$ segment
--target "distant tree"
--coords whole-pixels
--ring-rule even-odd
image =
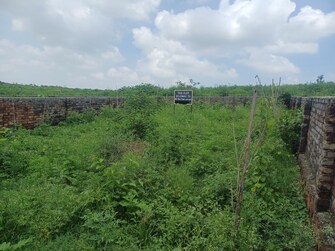
[[[324,77],[324,75],[319,75],[317,78],[316,83],[319,84],[324,83],[325,82]]]
[[[176,82],[176,86],[179,87],[186,87],[186,83],[179,80],[179,81]]]
[[[201,84],[199,83],[201,82],[196,82],[192,79],[189,79],[190,84],[194,87]]]

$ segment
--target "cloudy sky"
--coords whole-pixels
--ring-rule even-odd
[[[86,88],[113,89],[128,85],[149,83],[170,88],[176,81],[187,81],[191,78],[205,86],[213,86],[223,84],[253,84],[257,73],[265,84],[270,82],[273,77],[276,81],[281,77],[284,84],[315,81],[317,77],[322,74],[326,81],[335,81],[335,0],[174,0],[0,0],[0,82],[64,86]]]

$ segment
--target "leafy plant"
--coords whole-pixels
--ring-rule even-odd
[[[280,101],[287,107],[285,108],[290,108],[291,94],[287,92],[286,92],[282,94],[278,97],[279,101]]]
[[[30,237],[29,239],[21,240],[18,243],[14,244],[9,243],[5,242],[0,244],[0,250],[3,251],[11,251],[20,250],[24,250],[23,248],[28,244],[32,242],[32,240]]]
[[[301,129],[302,117],[302,110],[300,109],[296,109],[294,110],[287,110],[283,111],[278,123],[280,135],[284,142],[286,143],[293,153],[295,153],[298,151],[300,134]]]
[[[125,112],[127,115],[126,123],[126,127],[129,131],[133,133],[134,136],[140,139],[144,139],[149,132],[153,132],[155,127],[155,122],[152,117],[153,115],[158,109],[157,101],[152,97],[148,96],[144,94],[140,94],[138,95],[129,97],[126,102],[125,107]]]
[[[88,109],[81,113],[75,112],[71,112],[68,114],[67,115],[65,121],[62,123],[69,124],[75,124],[88,123],[93,121],[96,115],[96,111],[91,109]]]
[[[124,153],[125,153],[126,149],[126,145],[129,140],[129,136],[120,133],[116,131],[108,135],[104,138],[103,139],[98,151],[99,151],[99,156],[104,159],[105,166],[107,166],[121,158]]]

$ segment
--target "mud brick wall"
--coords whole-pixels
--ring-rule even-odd
[[[42,98],[38,97],[22,97],[18,98],[0,98],[0,126],[9,127],[17,125],[21,125],[24,127],[29,129],[34,127],[44,120],[48,119],[51,123],[56,124],[65,119],[68,113],[72,111],[79,112],[89,109],[99,110],[102,106],[109,105],[115,107],[125,100],[121,98],[97,97],[46,97]]]
[[[304,184],[305,182],[305,190],[307,205],[311,216],[319,212],[324,212],[328,211],[335,212],[335,184],[334,180],[335,172],[335,97],[321,97],[309,98],[293,97],[291,100],[291,109],[302,108],[304,116],[302,125],[299,152],[299,158]]]

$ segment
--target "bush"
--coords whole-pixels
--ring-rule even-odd
[[[113,162],[120,159],[126,150],[126,148],[125,143],[129,140],[127,136],[127,135],[116,132],[114,132],[104,138],[100,146],[98,151],[101,158],[103,158],[105,166],[109,165]]]
[[[96,111],[91,109],[89,109],[81,113],[75,112],[70,112],[67,116],[63,124],[83,124],[88,123],[93,121],[96,115]]]
[[[293,153],[297,153],[299,147],[300,139],[301,128],[302,118],[302,110],[298,109],[294,110],[285,110],[281,116],[279,120],[279,129],[280,135],[283,140],[288,146]]]
[[[291,94],[290,94],[287,92],[286,92],[282,94],[277,98],[287,107],[285,108],[290,108]]]
[[[125,112],[127,116],[126,121],[126,129],[132,133],[136,138],[143,139],[146,137],[149,132],[153,132],[156,124],[153,118],[153,114],[159,109],[157,102],[154,98],[143,94],[138,94],[140,95],[128,97],[125,106]]]
[[[14,147],[16,148],[6,147],[7,146],[1,147],[0,154],[0,179],[3,178],[14,178],[22,175],[26,173],[27,165],[28,165],[27,161],[27,157],[25,153],[22,153],[19,144]]]
[[[127,97],[124,108],[125,108],[125,112],[129,115],[138,114],[138,113],[144,115],[144,116],[148,116],[152,115],[158,110],[159,106],[155,98],[142,93],[140,94]]]

